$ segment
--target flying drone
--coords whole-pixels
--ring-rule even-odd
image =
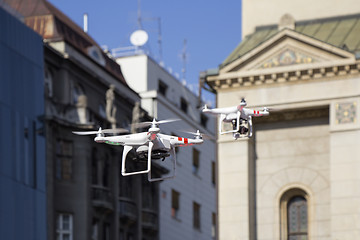
[[[235,140],[242,137],[246,137],[250,138],[253,132],[252,129],[252,117],[267,116],[269,115],[269,108],[265,107],[261,110],[256,110],[245,108],[247,104],[245,99],[242,99],[239,105],[231,107],[221,108],[216,108],[210,109],[205,105],[202,112],[211,114],[220,115],[219,128],[220,134],[233,133],[233,137]],[[225,123],[232,123],[232,130],[223,131],[222,124]]]
[[[159,124],[167,123],[179,120],[177,119],[172,119],[157,121],[154,118],[152,122],[144,122],[135,124],[135,128],[144,128],[150,126],[147,132],[123,135],[111,136],[104,136],[108,133],[122,133],[127,130],[121,129],[100,129],[97,131],[72,132],[75,134],[80,135],[87,135],[96,134],[94,141],[98,143],[104,143],[117,146],[119,145],[124,146],[122,157],[122,161],[121,172],[123,176],[147,173],[149,182],[162,180],[175,177],[176,173],[176,160],[175,147],[189,146],[196,144],[203,144],[203,139],[202,135],[198,130],[196,133],[192,133],[195,137],[192,139],[162,134],[160,132]],[[151,159],[164,159],[172,155],[173,167],[173,173],[171,176],[156,178],[152,178],[151,171]],[[136,159],[147,161],[147,169],[133,172],[126,172],[126,165],[127,155],[133,148],[135,151]]]

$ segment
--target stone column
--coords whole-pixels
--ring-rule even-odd
[[[250,228],[249,224],[251,221],[249,211],[250,206],[249,201],[249,144],[250,144],[248,139],[233,140],[231,135],[226,135],[219,137],[218,154],[218,162],[219,190],[218,194],[219,198],[218,202],[219,224],[219,239],[236,240],[250,240]]]
[[[331,105],[331,110],[330,159],[331,205],[331,239],[347,240],[360,239],[360,143],[359,98],[348,98],[344,99],[334,100]]]

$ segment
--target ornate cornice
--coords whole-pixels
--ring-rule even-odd
[[[339,62],[331,64],[327,63],[328,64],[309,65],[301,68],[293,66],[283,67],[269,69],[250,71],[243,71],[233,72],[209,76],[206,79],[207,83],[216,90],[231,88],[252,86],[291,82],[295,82],[305,80],[313,80],[325,78],[342,77],[353,75],[359,75],[360,71],[360,61],[344,60]]]

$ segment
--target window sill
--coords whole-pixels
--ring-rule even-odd
[[[172,219],[178,222],[182,222],[182,220],[180,218],[172,216]]]
[[[195,173],[193,173],[194,176],[200,180],[202,180],[201,176],[199,174]]]

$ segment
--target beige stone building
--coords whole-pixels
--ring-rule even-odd
[[[282,0],[242,0],[242,36],[246,36],[254,31],[255,27],[263,25],[267,25],[270,23],[277,23],[281,16],[286,13],[290,13],[297,21],[317,18],[321,18],[344,15],[355,14],[360,12],[360,4],[358,0]]]
[[[217,107],[225,107],[237,105],[242,97],[246,98],[249,107],[260,108],[266,106],[275,110],[267,117],[254,119],[254,136],[249,139],[233,140],[232,134],[218,136],[218,206],[219,240],[247,239],[272,240],[284,239],[349,240],[360,239],[360,69],[360,14],[296,21],[289,15],[284,15],[279,24],[264,25],[253,30],[215,71],[208,70],[204,78],[205,83],[217,93]]]

